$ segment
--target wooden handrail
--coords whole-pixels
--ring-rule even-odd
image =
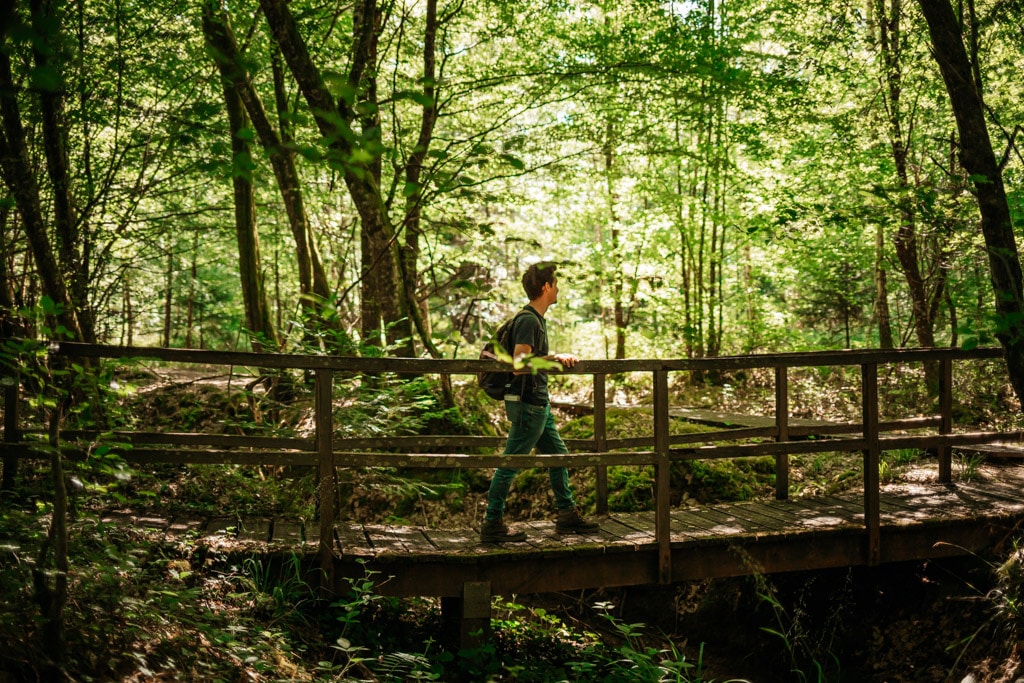
[[[789,496],[789,455],[833,451],[861,451],[864,461],[865,556],[867,564],[877,564],[880,554],[879,462],[881,451],[908,448],[932,449],[938,454],[940,481],[950,481],[952,448],[1024,438],[1024,431],[953,433],[952,408],[953,362],[1001,358],[1000,348],[969,349],[856,350],[754,355],[699,359],[583,361],[563,373],[593,376],[594,438],[565,440],[574,451],[567,454],[502,456],[502,463],[521,468],[563,466],[596,468],[597,512],[607,513],[607,466],[653,466],[655,470],[655,536],[658,548],[658,579],[667,582],[671,576],[669,471],[671,463],[685,460],[767,456],[776,458],[776,497]],[[495,465],[495,454],[415,452],[423,448],[499,448],[504,437],[439,436],[368,438],[334,437],[332,390],[337,376],[354,373],[471,374],[503,366],[492,361],[346,357],[131,347],[55,342],[50,345],[52,355],[82,358],[150,359],[169,362],[270,369],[310,370],[315,372],[314,411],[315,435],[311,438],[137,432],[108,434],[104,438],[133,444],[124,454],[126,459],[142,462],[200,462],[315,466],[321,482],[318,488],[322,569],[327,573],[333,570],[331,541],[337,507],[337,467],[489,468]],[[684,435],[670,435],[669,378],[676,372],[772,368],[775,381],[775,419],[767,425]],[[809,426],[791,424],[789,412],[789,368],[847,366],[861,368],[862,421]],[[881,421],[879,411],[878,366],[907,363],[937,363],[939,367],[939,415]],[[610,439],[607,432],[606,376],[627,373],[650,374],[652,393],[652,434],[648,437]],[[4,459],[4,482],[8,479],[9,463],[25,457],[38,457],[41,438],[35,444],[25,439],[42,435],[20,430],[17,420],[17,387],[5,389],[4,436],[0,446]],[[938,433],[886,435],[893,431],[936,427]],[[66,431],[62,438],[96,438],[95,433]]]

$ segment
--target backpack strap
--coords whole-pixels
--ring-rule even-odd
[[[508,335],[510,343],[514,338],[514,330],[516,321],[524,314],[532,313],[543,325],[543,321],[540,315],[535,310],[528,306],[525,306],[517,312],[514,316],[511,324],[508,329]],[[505,348],[509,355],[512,355],[514,351],[514,343],[512,348]]]

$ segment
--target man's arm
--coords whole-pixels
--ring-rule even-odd
[[[576,365],[579,359],[573,354],[558,353],[544,357],[544,360],[548,360],[560,362],[565,367],[572,367]],[[528,356],[532,353],[532,346],[528,344],[516,344],[513,351],[513,358],[518,361]],[[529,370],[516,372],[515,374],[530,374]]]

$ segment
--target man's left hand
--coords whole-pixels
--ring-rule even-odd
[[[559,362],[565,367],[574,367],[578,363],[579,359],[575,355],[569,354],[554,354],[553,359]]]

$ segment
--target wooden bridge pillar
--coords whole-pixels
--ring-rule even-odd
[[[789,442],[789,405],[788,382],[788,371],[786,366],[780,366],[775,368],[776,398],[776,442]],[[783,453],[775,456],[776,482],[776,500],[788,500],[789,478],[789,458],[788,454]]]
[[[596,373],[593,377],[593,400],[594,404],[593,427],[595,443],[595,452],[602,453],[607,450],[606,401],[606,375]],[[608,466],[599,464],[596,469],[595,487],[596,511],[597,515],[608,515]]]
[[[940,410],[940,423],[939,434],[944,436],[952,434],[952,359],[945,357],[940,362],[939,390]],[[939,483],[950,483],[952,479],[952,446],[945,444],[937,448]]]
[[[486,581],[466,582],[463,586],[462,597],[441,597],[441,611],[442,621],[447,632],[457,634],[460,649],[475,649],[481,647],[491,639],[491,583]]]
[[[862,364],[863,435],[868,447],[863,453],[864,481],[864,511],[866,532],[866,552],[865,563],[869,566],[878,566],[881,557],[880,538],[880,476],[879,472],[880,456],[878,395],[878,369],[876,364]]]
[[[657,454],[657,461],[655,481],[655,534],[658,547],[658,571],[659,583],[666,584],[671,582],[672,568],[671,545],[669,427],[669,412],[668,371],[659,370],[654,373],[654,422],[655,450]]]
[[[335,582],[334,557],[334,529],[336,513],[335,499],[337,495],[336,474],[334,463],[333,432],[333,371],[328,368],[316,369],[315,400],[315,419],[319,482],[318,495],[320,529],[319,542],[319,554],[322,573],[322,588],[333,587]]]
[[[10,381],[4,384],[4,426],[3,441],[9,443],[19,442],[18,426],[19,376],[15,373],[5,379]],[[16,455],[4,455],[3,460],[3,466],[2,483],[0,483],[0,490],[11,490],[14,486],[19,461]]]

